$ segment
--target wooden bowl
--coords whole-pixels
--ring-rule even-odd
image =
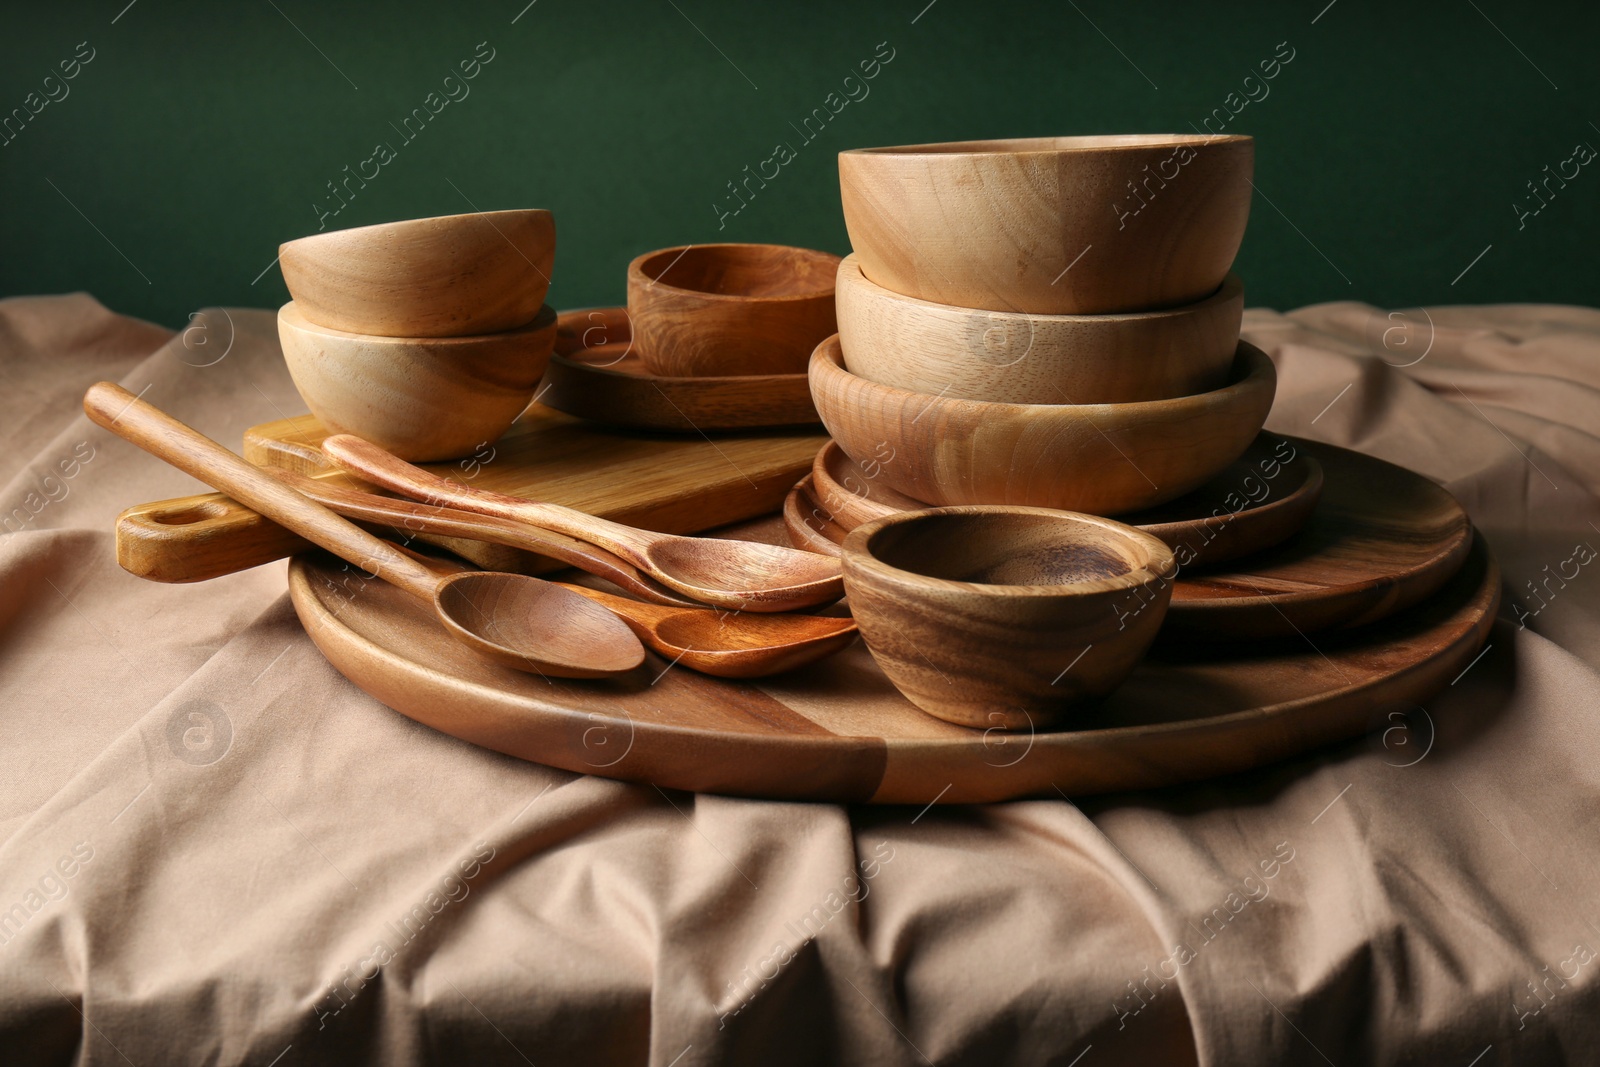
[[[1231,266],[1245,231],[1252,191],[1253,140],[1246,136],[1158,134],[992,140],[845,151],[839,157],[842,202],[848,234],[866,277],[894,292],[947,305],[1040,314],[1101,314],[1179,306],[1200,301],[1218,288]]]
[[[1132,670],[1157,634],[1170,599],[1176,566],[1172,551],[1158,538],[1106,518],[1034,508],[960,507],[901,513],[871,522],[850,533],[843,545],[843,571],[848,601],[866,644],[890,681],[915,705],[938,718],[972,727],[1010,729],[1055,726],[1070,713],[1107,696]]]
[[[470,337],[398,338],[350,333],[308,322],[294,301],[281,308],[278,319],[280,341],[291,376],[308,407],[329,433],[349,433],[365,438],[410,461],[435,461],[463,456],[500,437],[528,405],[549,359],[555,339],[557,316],[547,305],[530,324],[504,332]]]
[[[1271,407],[1276,381],[1273,363],[1259,348],[1240,342],[1228,385],[1213,391],[1170,400],[1098,405],[1029,405],[993,403],[916,393],[866,381],[845,370],[837,335],[818,345],[809,368],[812,395],[822,422],[847,455],[877,458],[883,483],[904,495],[934,505],[1013,504],[1106,514],[1129,512],[1163,503],[1199,487],[1239,457],[1256,437]]]
[[[777,245],[749,244],[709,244],[666,249],[641,255],[628,265],[628,309],[640,357],[654,374],[669,376],[724,376],[804,373],[810,353],[821,340],[835,331],[834,284],[840,258],[829,253]]]
[[[416,219],[320,233],[281,244],[279,264],[295,304],[306,321],[353,333],[412,338],[468,336],[508,331],[531,323],[543,308],[555,252],[555,225],[549,210],[526,209]]]
[[[1167,399],[1212,390],[1225,385],[1238,341],[1244,303],[1242,282],[1231,273],[1215,292],[1196,303],[1166,310],[1103,315],[1050,315],[962,308],[899,295],[866,279],[854,254],[839,267],[836,295],[839,332],[846,368],[863,379],[916,392],[1002,403],[1072,404],[1132,402]]]

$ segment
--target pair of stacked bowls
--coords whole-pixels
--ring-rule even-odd
[[[1254,142],[1246,136],[1132,135],[969,142],[841,152],[841,198],[854,254],[841,262],[836,289],[839,335],[818,346],[809,368],[816,409],[841,448],[852,457],[893,454],[881,464],[884,484],[929,505],[1016,504],[1116,515],[1160,504],[1197,488],[1238,457],[1262,428],[1275,390],[1274,366],[1262,352],[1238,340],[1244,288],[1230,270],[1248,219]]]
[[[556,334],[556,314],[545,302],[555,250],[554,217],[546,210],[524,209],[417,219],[321,233],[282,244],[280,266],[293,299],[280,310],[277,324],[286,362],[301,397],[328,432],[361,436],[408,460],[426,462],[463,456],[500,437],[526,408],[551,356]]]

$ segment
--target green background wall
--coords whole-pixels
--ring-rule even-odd
[[[1344,298],[1391,306],[1515,301],[1597,303],[1595,250],[1600,231],[1600,165],[1588,165],[1520,228],[1514,204],[1581,141],[1600,149],[1600,77],[1592,50],[1600,34],[1600,5],[1477,0],[1404,6],[1351,0],[1236,5],[1085,0],[1028,5],[956,0],[774,5],[713,0],[544,0],[465,5],[257,0],[229,5],[113,0],[98,4],[13,5],[0,30],[0,111],[17,107],[85,39],[96,56],[0,153],[0,294],[88,290],[114,309],[174,325],[203,305],[276,306],[287,297],[273,262],[279,241],[314,231],[328,181],[355,167],[455,66],[485,40],[496,57],[329,225],[517,206],[553,208],[561,235],[551,302],[560,308],[621,301],[625,262],[647,248],[718,239],[790,243],[846,251],[833,154],[845,147],[971,138],[1092,132],[1190,130],[1286,41],[1295,57],[1228,128],[1257,137],[1257,193],[1239,265],[1250,304],[1284,308]],[[885,41],[895,58],[745,210],[717,229],[725,184],[796,136],[792,129]]]

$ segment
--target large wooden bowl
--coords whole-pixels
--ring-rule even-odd
[[[1131,402],[1167,399],[1212,390],[1225,385],[1238,341],[1244,301],[1242,282],[1231,272],[1215,293],[1193,304],[1167,310],[1101,315],[1046,315],[961,308],[900,295],[873,283],[862,273],[858,257],[852,254],[839,267],[836,291],[837,315],[845,365],[853,373],[867,380],[916,392],[1001,403],[1070,404]]]
[[[1245,231],[1252,191],[1253,139],[1245,136],[1157,134],[995,140],[852,150],[839,156],[842,203],[849,237],[867,278],[897,293],[960,307],[1045,314],[1100,314],[1178,306],[1199,301],[1217,289],[1230,268]]]
[[[627,278],[628,311],[639,356],[653,373],[666,376],[723,376],[804,373],[810,353],[822,339],[835,332],[834,285],[840,257],[824,252],[778,245],[751,244],[710,244],[665,249],[643,255],[630,262]]]
[[[309,322],[293,301],[279,310],[279,338],[291,376],[308,407],[329,433],[350,433],[374,442],[406,460],[425,462],[461,457],[500,437],[527,406],[549,360],[556,334],[557,315],[546,305],[529,325],[500,333],[452,338],[395,338],[344,332]]]
[[[400,221],[316,234],[281,244],[279,263],[287,286],[302,315],[310,322],[346,332],[410,338],[478,335],[511,330],[533,322],[545,303],[555,251],[555,225],[549,210],[529,209],[478,213]]]
[[[875,458],[883,484],[931,505],[1014,504],[1105,514],[1135,511],[1176,498],[1200,486],[1239,457],[1256,437],[1272,404],[1276,382],[1274,366],[1264,352],[1241,341],[1228,384],[1219,390],[1164,401],[1091,405],[1019,405],[957,399],[907,391],[866,381],[845,369],[837,335],[818,345],[809,368],[812,395],[821,420],[846,454],[859,459]]]
[[[1069,713],[1103,698],[1129,675],[1158,632],[1172,594],[1176,563],[1171,549],[1156,537],[1108,519],[1036,508],[966,507],[901,513],[866,524],[849,534],[842,547],[844,579],[850,606],[866,644],[890,681],[914,704],[936,717],[971,727],[1012,729],[1055,726]]]

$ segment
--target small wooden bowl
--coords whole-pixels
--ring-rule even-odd
[[[866,524],[849,534],[843,546],[843,571],[848,602],[867,645],[890,681],[915,705],[938,718],[972,727],[1017,729],[1058,725],[1067,715],[1108,695],[1132,670],[1152,642],[1166,613],[1176,567],[1172,551],[1156,537],[1109,519],[1035,508],[960,507],[901,513]]]
[[[818,421],[805,374],[680,377],[657,375],[643,364],[626,308],[614,307],[562,312],[559,317],[555,349],[536,397],[542,404],[575,416],[612,426],[696,434],[746,429],[815,425]]]
[[[547,305],[529,325],[500,333],[454,338],[398,338],[350,333],[308,322],[294,301],[279,309],[279,338],[291,376],[308,407],[329,433],[349,433],[365,438],[410,461],[425,462],[461,457],[500,437],[527,406],[548,361],[555,340],[557,316]]]
[[[709,244],[666,249],[641,255],[629,264],[627,280],[628,307],[640,356],[653,373],[666,376],[724,376],[804,373],[810,353],[822,339],[835,331],[834,284],[840,257],[824,252],[778,245],[748,244]]]
[[[1244,235],[1252,195],[1253,139],[1243,136],[1156,134],[995,140],[851,150],[839,154],[842,203],[848,234],[867,277],[894,292],[947,305],[1040,314],[1102,314],[1189,305],[1216,291],[1229,270]]]
[[[555,251],[555,228],[552,214],[544,209],[525,209],[416,219],[320,233],[281,244],[279,264],[293,299],[306,321],[352,333],[409,338],[471,336],[509,331],[531,323],[544,305]]]
[[[813,399],[823,423],[847,455],[877,458],[884,484],[906,496],[937,506],[959,504],[1011,504],[1108,514],[1134,511],[1172,500],[1200,486],[1239,457],[1259,433],[1272,404],[1276,381],[1272,360],[1255,347],[1241,341],[1227,387],[1171,400],[1099,405],[1017,405],[938,397],[869,382],[845,370],[837,335],[817,347],[809,369]]]
[[[1048,315],[963,308],[903,296],[873,283],[862,273],[858,256],[851,255],[839,267],[836,295],[840,339],[847,369],[866,380],[915,392],[1002,403],[1069,404],[1134,402],[1167,399],[1212,390],[1225,385],[1238,342],[1244,301],[1242,282],[1231,273],[1215,292],[1196,303],[1165,310],[1104,315]]]

